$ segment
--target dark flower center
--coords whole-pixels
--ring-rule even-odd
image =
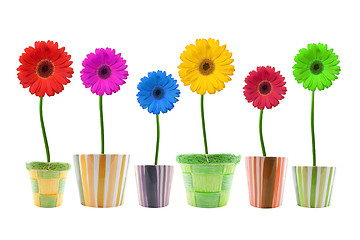
[[[214,60],[209,59],[206,59],[202,60],[202,61],[199,66],[199,72],[203,75],[210,75],[215,69],[215,65],[213,61]]]
[[[324,71],[324,66],[322,62],[323,61],[317,60],[315,60],[311,63],[310,68],[310,72],[315,75],[317,75],[321,73],[322,73],[323,69]]]
[[[261,82],[260,83],[258,87],[258,90],[261,95],[267,95],[271,92],[272,88],[271,83],[269,81],[265,80],[264,80]]]
[[[158,86],[154,87],[152,91],[152,95],[154,99],[159,100],[163,98],[165,94],[165,89],[161,86]]]
[[[204,71],[206,71],[210,68],[210,64],[208,63],[204,63],[206,64],[202,64],[204,65],[202,66]]]
[[[99,78],[104,80],[109,78],[111,76],[112,72],[112,71],[109,65],[105,64],[104,64],[100,66],[99,67],[97,71],[97,74]]]
[[[53,75],[54,71],[54,66],[52,62],[48,60],[42,60],[38,65],[36,69],[36,72],[39,77],[43,78],[47,78]]]

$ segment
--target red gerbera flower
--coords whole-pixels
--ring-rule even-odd
[[[283,99],[285,94],[287,90],[285,86],[285,79],[280,73],[280,71],[276,72],[274,68],[269,66],[265,67],[257,67],[257,71],[251,71],[245,80],[246,84],[244,88],[244,94],[248,102],[253,102],[253,106],[263,110],[265,107],[269,109],[278,105],[279,104],[279,100]]]
[[[58,42],[48,41],[46,42],[42,41],[38,41],[33,45],[36,47],[29,47],[24,50],[25,52],[20,56],[19,60],[21,64],[18,69],[18,77],[24,88],[30,87],[29,89],[30,93],[40,97],[44,97],[45,93],[49,96],[53,96],[56,93],[60,93],[64,88],[63,86],[70,82],[68,78],[72,78],[73,70],[70,66],[73,63],[70,60],[71,56],[66,52],[64,47],[58,49]]]

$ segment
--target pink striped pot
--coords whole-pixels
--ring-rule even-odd
[[[246,157],[246,167],[248,183],[249,193],[250,205],[259,208],[276,208],[282,206],[284,188],[286,176],[287,164],[288,160],[284,157]]]
[[[139,204],[144,207],[153,208],[159,208],[167,206],[169,203],[170,194],[173,175],[173,166],[167,165],[135,165],[135,172],[137,184]]]
[[[124,201],[124,197],[129,161],[129,155],[107,154],[83,154],[79,155],[74,155],[74,165],[80,196],[81,204],[85,206],[101,208],[114,207],[122,205]]]

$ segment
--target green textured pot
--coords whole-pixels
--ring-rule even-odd
[[[234,173],[237,165],[240,161],[241,156],[237,156],[232,154],[185,154],[177,156],[177,161],[181,166],[187,198],[188,204],[195,207],[208,208],[215,208],[227,205],[229,198]]]

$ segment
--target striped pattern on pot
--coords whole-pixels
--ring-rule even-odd
[[[298,205],[303,207],[316,208],[328,207],[330,205],[333,186],[336,169],[335,167],[324,167],[302,166],[293,166],[292,169],[297,201]]]
[[[212,208],[221,207],[227,205],[229,198],[232,184],[233,176],[236,167],[236,163],[222,164],[182,164],[180,163],[183,175],[184,183],[186,191],[187,199],[188,204],[192,206],[206,208]]]
[[[287,158],[281,157],[246,157],[246,168],[248,183],[250,204],[255,207],[262,208],[274,208],[278,207],[282,205],[285,181],[286,177],[287,164],[288,162]]]
[[[154,208],[158,208],[168,206],[169,202],[171,187],[173,176],[173,166],[167,165],[136,165],[135,168],[135,172],[138,192],[138,196],[139,204],[144,207]]]
[[[33,195],[34,204],[39,207],[50,208],[61,206],[63,198],[67,174],[68,171],[55,171],[33,170],[29,170]]]
[[[129,160],[129,155],[105,154],[95,155],[97,154],[83,154],[81,155],[74,155],[74,165],[80,196],[81,204],[91,207],[97,207],[102,208],[119,206],[123,204]]]

